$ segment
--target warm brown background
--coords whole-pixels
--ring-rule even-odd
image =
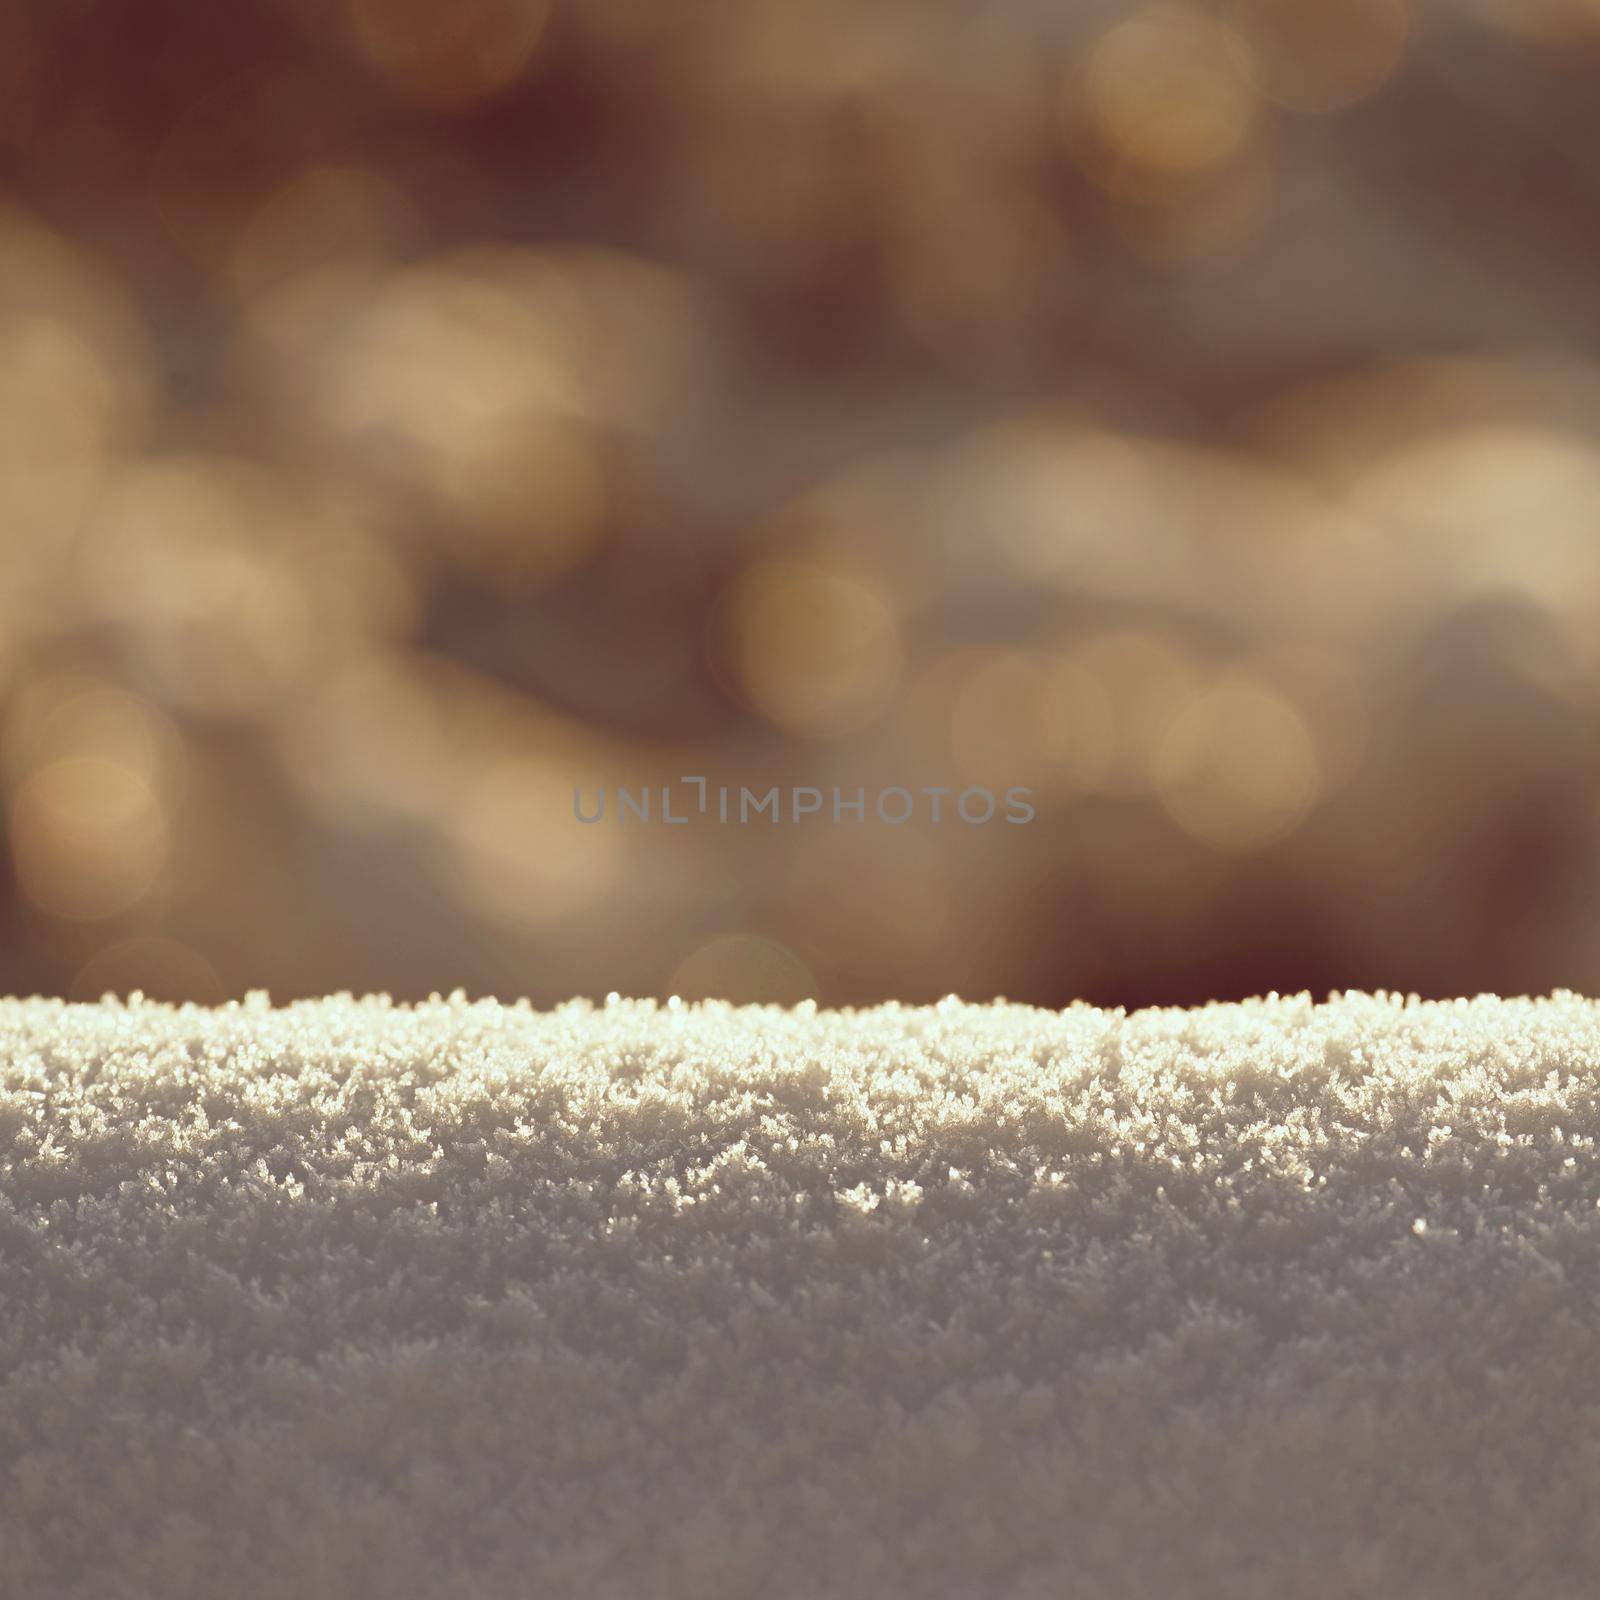
[[[1600,987],[1600,14],[1596,0],[1242,0],[1222,7],[1095,0],[345,0],[2,0],[0,14],[0,665],[5,836],[0,988],[87,995],[139,986],[164,997],[464,988],[545,1000],[606,990],[857,1001],[943,995],[1137,1003],[1355,984],[1443,992]],[[571,787],[663,781],[688,772],[739,785],[1032,784],[1042,812],[1034,826],[579,827]]]

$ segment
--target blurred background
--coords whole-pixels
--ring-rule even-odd
[[[265,986],[278,998],[334,991],[700,995],[845,1003],[943,996],[1134,1004],[1361,985],[1451,993],[1600,985],[1600,163],[1600,0],[1072,0],[0,0],[0,989],[93,998],[108,990],[210,1001]],[[1033,787],[1033,825],[579,826],[571,793],[680,778],[743,785]]]

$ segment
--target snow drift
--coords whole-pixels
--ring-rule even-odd
[[[945,1005],[839,1013],[615,1003],[539,1011],[453,999],[409,1007],[343,997],[287,1007],[0,1004],[0,1595],[23,1597],[738,1597],[1249,1597],[1589,1595],[1600,1564],[1600,1162],[1600,1008],[1576,997],[1430,1004],[1355,995],[1137,1013]]]

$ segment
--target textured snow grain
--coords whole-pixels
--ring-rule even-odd
[[[618,1003],[537,1011],[455,999],[411,1007],[344,997],[285,1008],[0,1003],[0,1596],[95,1600],[842,1597],[948,1597],[952,1600],[1590,1596],[1600,1564],[1600,1007],[1576,998],[1426,1004],[1356,995],[1138,1013],[946,1005],[840,1013]]]

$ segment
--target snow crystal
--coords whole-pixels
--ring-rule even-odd
[[[346,996],[274,1009],[263,994],[217,1009],[0,1002],[0,1597],[607,1597],[1107,1597],[1586,1594],[1600,1558],[1593,1374],[1600,1356],[1600,1008],[1576,997],[1427,1004],[1383,994],[1133,1013],[940,1003],[853,1012],[578,1001],[546,1013],[453,996],[412,1007]]]

